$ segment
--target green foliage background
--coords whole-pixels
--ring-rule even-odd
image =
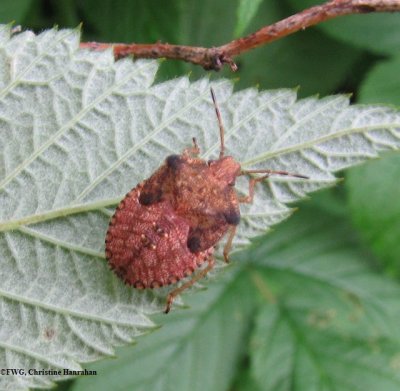
[[[57,387],[64,390],[154,390],[159,389],[250,390],[398,390],[400,385],[398,339],[390,325],[396,323],[397,305],[399,301],[400,256],[400,155],[389,154],[384,157],[343,173],[344,181],[335,188],[323,192],[300,204],[296,216],[267,236],[258,239],[249,250],[234,257],[233,264],[215,281],[210,282],[206,291],[186,297],[193,309],[176,311],[167,317],[161,316],[154,320],[163,325],[161,330],[139,339],[137,346],[120,349],[114,358],[87,366],[98,371],[98,375],[63,383]],[[238,57],[239,72],[233,76],[228,70],[212,76],[238,78],[236,89],[257,85],[263,89],[300,86],[299,96],[352,93],[355,102],[400,105],[400,15],[383,15],[347,16],[299,33]],[[82,41],[115,42],[164,42],[208,46],[215,46],[227,42],[240,32],[248,33],[318,2],[307,0],[221,1],[173,0],[167,2],[159,0],[82,0],[3,0],[0,9],[0,23],[14,22],[37,32],[55,26],[74,27],[83,22]],[[165,61],[158,77],[163,80],[190,72],[193,79],[204,76],[206,71],[177,61]],[[380,301],[387,311],[372,313],[376,301]],[[387,324],[387,334],[380,330],[378,323]],[[336,276],[337,268],[344,270],[342,275]],[[297,272],[287,266],[292,263]]]

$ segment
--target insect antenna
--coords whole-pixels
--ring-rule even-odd
[[[197,140],[194,136],[192,139],[193,146],[191,150],[194,155],[199,155],[200,151],[200,149],[197,143]]]
[[[309,179],[309,177],[304,175],[289,172],[285,171],[275,170],[261,169],[259,170],[255,169],[252,169],[248,170],[243,170],[241,174],[243,175],[248,174],[253,174],[260,173],[266,174],[265,178],[271,175],[275,175],[288,176],[300,178],[305,179]]]
[[[222,121],[222,120],[219,109],[217,103],[214,91],[213,90],[211,86],[210,88],[211,94],[214,105],[217,118],[219,126],[220,134],[220,151],[219,158],[221,159],[224,155],[225,150],[224,141],[224,127]]]

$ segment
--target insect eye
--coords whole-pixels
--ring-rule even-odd
[[[166,160],[167,165],[174,170],[175,170],[178,168],[182,161],[182,159],[180,155],[171,155],[167,157]]]
[[[201,247],[201,243],[200,238],[196,236],[193,236],[188,239],[187,244],[188,247],[191,252],[194,253],[199,251]]]
[[[225,213],[224,212],[224,217],[227,223],[233,225],[238,225],[240,221],[240,213],[234,210],[230,210]]]

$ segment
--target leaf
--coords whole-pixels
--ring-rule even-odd
[[[294,35],[248,53],[239,60],[241,74],[237,86],[244,88],[249,85],[256,83],[261,87],[270,88],[295,87],[300,86],[299,92],[303,97],[312,94],[327,94],[335,91],[355,65],[360,58],[360,51],[354,48],[339,42],[322,33],[307,30],[298,35]]]
[[[331,379],[333,384],[345,376],[352,382],[365,382],[364,378],[373,379],[374,388],[363,389],[397,390],[383,385],[394,384],[397,388],[400,380],[397,370],[398,356],[399,286],[382,277],[376,276],[364,260],[363,250],[353,237],[349,224],[345,221],[346,211],[342,215],[328,213],[315,206],[314,199],[309,207],[303,206],[295,216],[271,234],[258,240],[251,248],[237,254],[232,264],[218,280],[212,281],[206,291],[188,297],[192,310],[171,313],[160,331],[139,339],[137,346],[118,350],[118,358],[92,364],[89,368],[97,371],[97,376],[81,377],[74,382],[73,391],[105,390],[152,389],[183,391],[194,388],[220,391],[229,389],[242,390],[281,390],[293,379],[292,390],[310,390],[310,381],[321,376],[322,381]],[[248,347],[243,335],[248,334],[253,323],[257,324]],[[250,369],[246,368],[246,378],[241,370],[250,357]],[[231,386],[232,372],[236,372],[237,383]],[[254,319],[256,305],[260,310]],[[305,386],[298,385],[303,379]],[[304,366],[309,371],[303,374]]]
[[[235,74],[238,79],[235,85],[238,90],[253,85],[268,89],[286,87],[291,88],[301,86],[299,92],[303,97],[312,94],[320,94],[325,95],[337,90],[338,84],[342,84],[347,74],[352,71],[360,57],[361,51],[356,49],[352,46],[341,43],[318,31],[307,30],[248,52],[239,57],[235,58],[239,68]],[[210,0],[206,0],[199,2],[185,2],[185,8],[191,10],[182,20],[188,25],[183,34],[189,37],[189,44],[211,47],[228,42],[232,39],[235,17],[235,8],[230,0],[221,0],[217,2]],[[251,23],[251,30],[255,31],[264,26],[275,22],[287,16],[292,11],[285,3],[272,0],[264,0],[260,5]],[[201,68],[192,66],[190,70],[192,75],[203,77],[204,72]],[[228,78],[232,77],[232,72],[227,68],[221,72]],[[223,23],[220,22],[223,14]]]
[[[338,331],[319,330],[336,313],[327,311],[315,315],[315,321],[321,323],[313,325],[314,317],[308,313],[308,319],[292,309],[278,306],[265,306],[257,319],[257,328],[253,336],[254,353],[253,360],[253,373],[261,390],[320,390],[339,389],[344,391],[365,390],[397,390],[400,384],[400,377],[398,376],[399,344],[384,338],[366,338],[350,337]]]
[[[235,31],[235,36],[238,37],[243,34],[246,29],[247,28],[258,9],[262,0],[240,0],[237,9],[237,21]]]
[[[84,14],[96,31],[96,37],[100,35],[112,42],[124,42],[149,43],[153,41],[161,40],[171,42],[176,42],[181,38],[176,23],[179,19],[175,17],[179,14],[181,5],[178,0],[170,1],[167,7],[164,2],[159,0],[149,0],[145,2],[140,0],[135,0],[127,2],[119,0],[115,1],[107,0],[102,0],[100,8],[95,0],[87,0],[81,4],[81,8]],[[170,23],[173,19],[175,23]],[[109,15],[113,15],[112,19]]]
[[[317,209],[305,208],[288,223],[283,225],[252,253],[256,267],[252,270],[253,279],[265,301],[256,319],[256,325],[250,344],[251,369],[252,379],[256,381],[260,390],[323,390],[327,389],[354,390],[398,390],[400,383],[400,375],[398,370],[399,350],[399,305],[400,287],[388,279],[374,274],[365,261],[365,254],[355,240],[349,226],[343,219]]]
[[[332,37],[357,47],[366,49],[378,54],[386,54],[390,55],[399,51],[400,36],[398,32],[398,28],[400,21],[400,15],[395,13],[369,13],[371,14],[353,15],[347,15],[319,24],[317,29],[321,29]],[[290,3],[295,10],[299,12],[309,7],[322,4],[316,0],[290,0]]]
[[[15,0],[13,1],[3,1],[2,6],[0,10],[0,22],[3,23],[12,23],[10,22],[22,23],[29,9],[32,5],[33,1],[31,0]]]
[[[400,194],[400,186],[396,179],[399,175],[400,156],[396,154],[387,154],[381,159],[370,162],[366,165],[349,170],[347,174],[346,188],[348,193],[348,200],[353,221],[366,243],[372,250],[389,274],[400,277],[400,247],[398,239],[400,228],[399,220],[400,212],[398,201]],[[359,99],[362,102],[380,101],[395,104],[400,102],[397,87],[399,83],[398,70],[400,63],[399,55],[387,61],[383,61],[371,70],[361,88]]]
[[[79,5],[89,25],[84,24],[85,30],[93,29],[90,39],[97,41],[113,42],[140,43],[151,43],[159,41],[180,44],[187,44],[187,40],[185,35],[182,30],[182,9],[184,5],[180,0],[168,1],[167,6],[164,0],[132,0],[128,1],[124,0],[102,0],[100,7],[97,0],[86,0]],[[166,61],[161,66],[162,77],[158,71],[158,78],[164,80],[168,77],[171,78],[184,73],[185,65],[179,61]]]
[[[301,86],[299,92],[303,97],[312,94],[327,94],[337,90],[337,86],[342,83],[347,74],[351,71],[360,55],[360,51],[352,47],[334,40],[317,30],[306,30],[277,41],[249,52],[238,58],[239,70],[239,80],[237,84],[240,89],[256,83],[262,88],[276,88]],[[272,0],[264,0],[252,22],[252,31],[285,18],[291,11],[285,3]]]
[[[400,227],[398,221],[399,210],[398,205],[399,188],[398,183],[395,179],[399,174],[399,156],[395,154],[388,154],[381,159],[370,162],[366,165],[349,170],[346,177],[346,186],[351,214],[354,224],[358,229],[366,244],[377,257],[377,261],[383,265],[386,273],[398,278],[400,274],[399,261],[400,248],[397,240]],[[363,102],[382,101],[389,103],[396,103],[399,95],[393,90],[399,77],[393,71],[398,61],[395,57],[390,60],[381,62],[371,70],[362,86],[359,99]],[[396,355],[394,355],[391,365],[396,366]]]
[[[348,173],[346,187],[349,194],[349,203],[352,213],[353,220],[356,226],[365,240],[386,267],[387,271],[394,276],[400,277],[400,244],[398,239],[400,230],[400,209],[398,201],[400,196],[400,185],[397,179],[400,174],[400,160],[398,154],[387,156],[383,159],[352,170]]]
[[[378,62],[369,72],[361,87],[359,97],[360,102],[367,103],[379,102],[382,103],[390,103],[400,105],[400,96],[399,92],[400,84],[399,70],[400,64],[400,54],[387,60]]]
[[[93,364],[89,368],[97,371],[97,376],[80,378],[74,385],[73,391],[106,390],[189,390],[226,390],[235,373],[238,362],[245,347],[246,337],[255,303],[254,289],[249,289],[249,281],[241,275],[237,269],[225,274],[220,281],[211,283],[208,289],[196,295],[192,295],[189,299],[192,309],[181,312],[175,311],[165,320],[164,316],[157,318],[161,322],[166,323],[158,332],[140,339],[136,347],[127,347],[118,350],[118,358]]]
[[[236,7],[228,0],[221,0],[217,2],[210,0],[205,0],[200,2],[196,1],[192,1],[184,2],[183,7],[182,30],[180,33],[188,37],[188,41],[183,43],[195,46],[215,46],[224,44],[232,39],[235,26]],[[193,68],[197,70],[198,66]]]
[[[75,30],[48,30],[37,36],[29,31],[10,37],[9,27],[3,26],[0,32],[0,160],[0,258],[2,262],[0,288],[2,311],[0,360],[9,368],[80,369],[79,365],[113,353],[115,346],[128,344],[137,336],[155,327],[149,316],[163,309],[165,292],[140,292],[125,286],[109,271],[104,258],[104,237],[113,208],[125,193],[153,172],[168,154],[181,152],[196,136],[204,158],[218,157],[218,129],[209,92],[210,82],[206,78],[191,84],[187,77],[153,85],[158,62],[125,60],[115,63],[111,51],[102,52],[78,50],[79,32]],[[295,92],[288,90],[261,92],[251,89],[232,94],[232,85],[227,79],[213,83],[225,124],[227,151],[241,161],[244,168],[257,167],[295,171],[310,176],[309,180],[287,177],[275,177],[258,187],[254,203],[243,209],[243,220],[234,244],[236,249],[248,243],[250,238],[287,217],[292,211],[284,204],[302,198],[309,192],[335,183],[333,172],[360,162],[384,150],[399,148],[400,113],[390,107],[349,106],[347,97],[311,98],[296,102]],[[51,381],[61,379],[65,375],[39,376],[0,378],[0,387],[19,389],[49,386]],[[248,186],[243,177],[237,188],[245,194]]]

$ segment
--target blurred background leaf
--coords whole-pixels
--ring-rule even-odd
[[[400,155],[389,153],[375,161],[368,162],[366,165],[348,170],[346,186],[351,214],[355,226],[358,230],[367,247],[371,249],[376,256],[382,270],[400,280],[400,208],[399,204],[400,194],[400,183],[398,179],[400,172]],[[370,69],[360,86],[358,101],[362,103],[383,103],[395,105],[400,105],[400,55],[394,51],[387,59],[377,60]],[[399,37],[400,34],[398,30],[394,33],[394,37]],[[398,17],[400,15],[390,15]]]
[[[176,0],[166,3],[159,0],[122,0],[86,1],[60,0],[56,2],[41,0],[32,0],[30,9],[22,23],[25,28],[32,28],[37,32],[55,25],[62,27],[76,27],[79,23],[83,23],[82,34],[82,41],[153,43],[157,41],[181,44],[212,47],[226,43],[233,39],[236,31],[241,30],[246,34],[253,32],[267,24],[275,22],[296,12],[288,0],[283,1],[265,0],[258,4],[257,0],[236,1],[224,0],[216,1]],[[355,87],[368,65],[375,57],[362,50],[328,36],[319,29],[313,28],[258,49],[236,58],[240,70],[234,74],[225,68],[218,76],[239,79],[237,89],[257,85],[263,88],[301,87],[299,93],[301,97],[313,94],[327,94],[335,92],[354,92]],[[191,72],[192,79],[204,76],[205,71],[199,67],[177,61],[164,61],[158,76],[158,80],[165,80]],[[0,22],[9,22],[15,19],[5,15]],[[251,3],[251,10],[246,6]],[[13,2],[7,0],[3,3]]]
[[[400,32],[399,28],[400,22],[400,15],[395,13],[391,14],[373,13],[368,14],[349,15],[322,23],[315,27],[327,33],[332,37],[360,48],[366,49],[378,54],[386,54],[390,55],[400,51]],[[322,4],[322,1],[314,0],[288,0],[293,9],[297,12],[316,5]]]
[[[221,283],[211,283],[206,290],[196,295],[191,295],[188,303],[192,308],[182,312],[174,311],[168,318],[167,323],[164,315],[155,317],[156,322],[165,323],[163,327],[148,338],[142,338],[134,349],[124,348],[118,350],[116,359],[103,361],[90,366],[98,371],[98,376],[92,378],[86,377],[79,379],[72,388],[73,391],[94,390],[183,390],[227,390],[234,377],[247,343],[247,339],[257,298],[255,290],[246,277],[240,275],[238,268],[222,275]]]
[[[166,322],[161,315],[155,319],[165,324],[162,329],[152,335],[141,338],[134,349],[124,348],[118,351],[117,358],[87,366],[98,371],[97,377],[83,377],[75,381],[73,391],[94,390],[176,390],[199,389],[222,390],[323,390],[326,385],[336,385],[342,390],[397,390],[400,385],[400,374],[397,367],[400,331],[398,327],[400,303],[400,287],[386,278],[375,274],[370,265],[373,257],[367,257],[353,232],[344,207],[332,214],[310,203],[273,233],[257,239],[252,248],[235,256],[233,265],[227,269],[221,279],[210,283],[206,291],[186,297],[191,309],[172,313]],[[245,368],[250,364],[250,372],[234,372],[239,363]],[[233,389],[228,387],[235,377]]]
[[[237,20],[235,30],[235,37],[239,37],[243,34],[247,27],[249,27],[252,20],[254,16],[257,12],[260,4],[263,0],[239,0],[239,4],[237,8]]]
[[[399,262],[400,258],[400,242],[399,238],[400,228],[400,183],[398,179],[400,175],[400,154],[388,154],[387,156],[352,170],[348,174],[348,180],[346,184],[349,195],[349,202],[354,223],[359,230],[362,237],[366,242],[366,246],[370,247],[382,263],[381,267],[393,276],[400,278]]]
[[[362,51],[334,40],[322,32],[306,30],[252,51],[239,58],[240,70],[238,88],[244,88],[255,83],[261,88],[300,87],[299,92],[300,97],[308,96],[314,94],[326,94],[335,92],[345,84],[347,76],[363,57]],[[292,11],[284,2],[277,2],[273,0],[266,0],[261,5],[259,11],[246,31],[250,33],[268,24],[272,23],[290,15]]]
[[[23,23],[26,17],[27,13],[32,5],[33,1],[31,0],[16,0],[14,1],[6,1],[2,2],[0,9],[0,20],[4,23],[9,23],[13,22],[17,24]]]
[[[385,103],[389,104],[400,105],[400,79],[399,75],[400,67],[400,55],[396,54],[395,55],[384,60],[376,62],[366,75],[365,79],[360,87],[359,102],[364,103]]]

